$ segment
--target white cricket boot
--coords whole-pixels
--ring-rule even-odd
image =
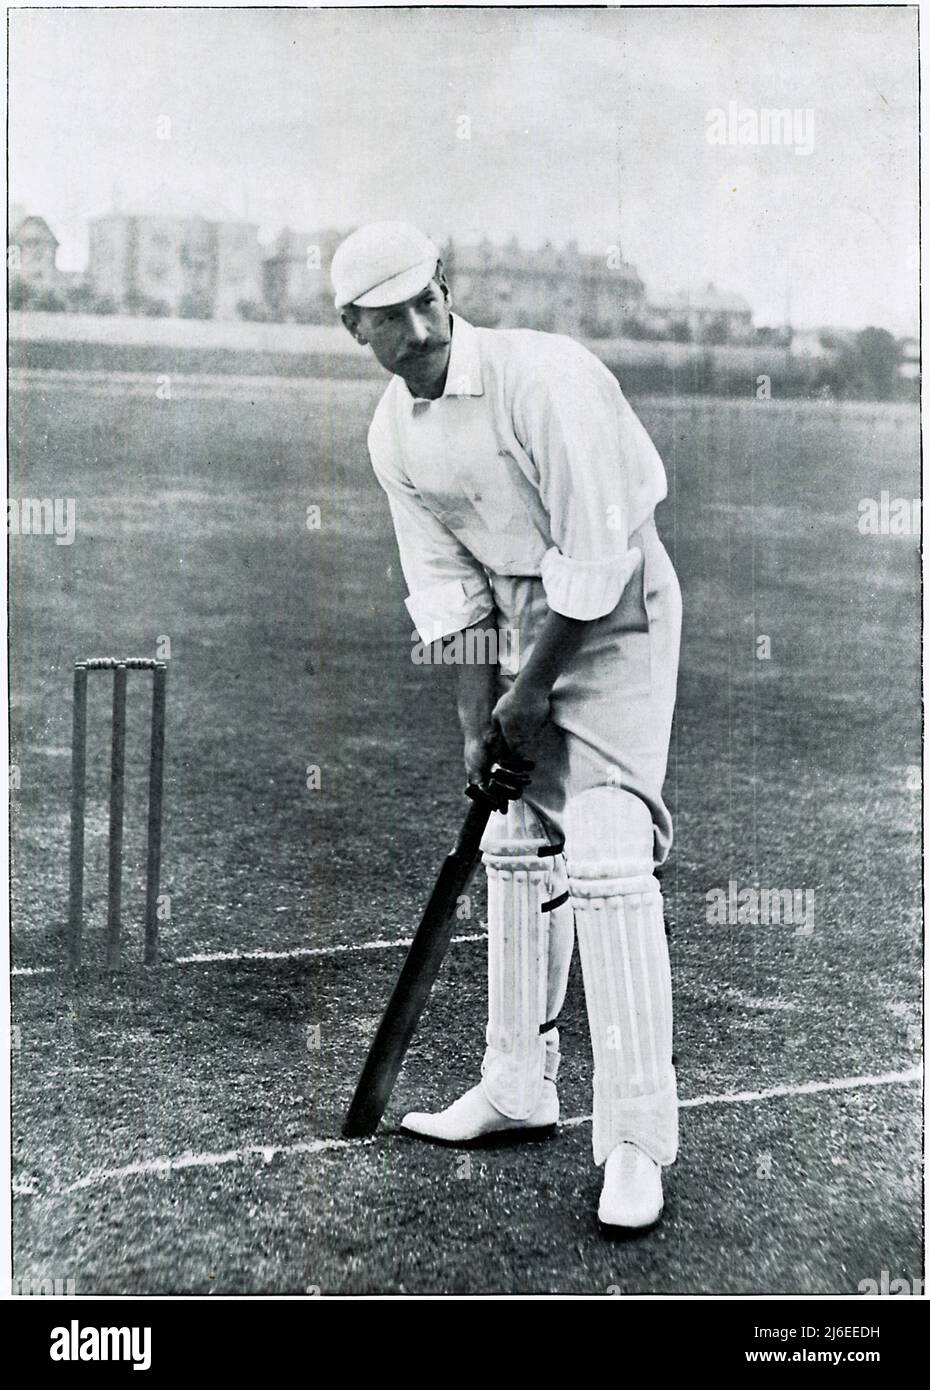
[[[598,1210],[598,1220],[607,1233],[641,1232],[649,1229],[659,1221],[663,1208],[661,1167],[636,1145],[630,1142],[622,1142],[610,1152],[605,1162],[604,1179]]]
[[[481,1083],[472,1088],[447,1108],[437,1113],[411,1112],[404,1116],[401,1127],[405,1133],[448,1145],[469,1145],[495,1137],[529,1140],[548,1137],[554,1132],[559,1118],[559,1103],[555,1082],[547,1079],[542,1084],[541,1094],[533,1110],[526,1118],[516,1119],[501,1112],[490,1102]]]

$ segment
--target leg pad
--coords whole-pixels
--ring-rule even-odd
[[[547,899],[550,875],[548,863],[537,855],[537,841],[501,841],[483,855],[488,876],[488,920],[489,928],[487,1049],[482,1067],[483,1088],[494,1106],[513,1119],[528,1118],[539,1100],[545,1073],[547,1041],[540,1029],[547,1020],[549,917],[541,908]]]
[[[672,1060],[672,1000],[670,968],[660,885],[652,873],[653,831],[650,811],[641,800],[614,787],[597,787],[572,802],[569,868],[594,1060],[593,1153],[598,1164],[622,1141],[634,1142],[659,1164],[672,1164],[677,1153],[678,1133],[676,1081]]]

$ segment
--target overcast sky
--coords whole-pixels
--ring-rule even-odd
[[[413,219],[437,237],[567,243],[605,254],[618,240],[654,294],[713,281],[748,298],[759,322],[784,322],[788,300],[794,324],[882,325],[901,333],[917,326],[916,16],[914,9],[652,10],[14,11],[10,13],[10,196],[47,219],[61,242],[59,265],[78,270],[86,263],[86,220],[113,207],[251,217],[265,239],[284,224],[308,231],[384,217]],[[787,107],[802,113],[799,134],[814,135],[810,154],[770,144],[709,144],[708,112],[734,101],[740,111]]]

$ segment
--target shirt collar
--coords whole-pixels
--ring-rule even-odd
[[[459,396],[463,397],[483,395],[480,350],[478,336],[474,327],[458,315],[452,315],[452,340],[445,386],[440,398]],[[404,389],[413,408],[424,407],[435,403],[418,397],[413,397],[404,383]]]

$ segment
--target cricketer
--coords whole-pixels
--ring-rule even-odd
[[[457,315],[436,244],[404,222],[365,225],[339,245],[331,269],[336,305],[347,328],[392,376],[371,422],[368,439],[372,465],[391,509],[413,622],[425,645],[475,630],[497,636],[498,664],[465,661],[454,667],[468,781],[485,780],[497,737],[534,765],[530,784],[506,814],[493,813],[481,846],[488,880],[488,1015],[480,1082],[439,1113],[409,1113],[402,1123],[407,1133],[445,1144],[542,1137],[558,1123],[559,1018],[577,932],[593,1054],[593,1153],[604,1174],[597,1218],[609,1234],[646,1230],[662,1216],[662,1168],[675,1162],[678,1143],[677,1094],[672,1055],[672,990],[660,886],[654,872],[669,854],[673,829],[663,795],[678,671],[682,600],[675,571],[656,529],[653,512],[668,490],[662,460],[613,376],[593,354],[568,337],[533,331],[479,329]]]

